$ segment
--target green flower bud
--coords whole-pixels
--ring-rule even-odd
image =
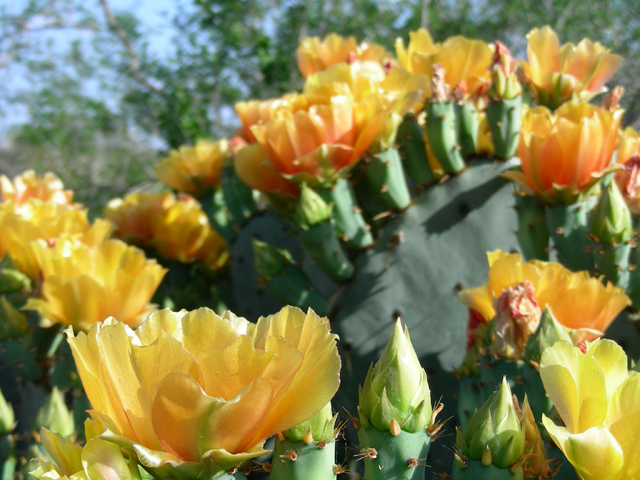
[[[75,430],[75,426],[73,414],[66,406],[63,395],[55,386],[44,404],[38,412],[35,421],[34,430],[38,431],[43,427],[66,438],[72,435]]]
[[[615,181],[610,181],[606,188],[604,189],[598,202],[591,213],[589,225],[592,234],[602,243],[616,244],[625,242],[630,238],[633,228],[631,214],[626,202],[619,189]]]
[[[491,464],[499,468],[509,468],[522,458],[525,445],[525,430],[516,411],[513,400],[511,390],[504,377],[502,384],[499,390],[491,395],[487,401],[472,417],[463,436],[464,445],[457,445],[461,452],[466,452],[471,459],[481,461],[485,466]]]
[[[337,414],[333,415],[330,401],[315,415],[310,419],[290,429],[283,432],[284,436],[291,441],[298,442],[303,441],[308,444],[315,442],[323,442],[328,443],[334,439],[334,431]]]
[[[428,427],[432,411],[429,387],[425,370],[421,366],[412,344],[406,326],[403,332],[401,321],[398,319],[391,337],[379,361],[369,369],[364,385],[359,391],[359,415],[362,425],[366,428],[372,426],[381,431],[389,431],[394,419],[405,432],[414,433]]]
[[[0,293],[11,293],[31,289],[31,279],[23,273],[21,271],[10,268],[0,269]]]
[[[0,390],[0,435],[6,435],[10,433],[15,427],[15,417],[13,409],[11,404],[7,402]]]
[[[275,276],[281,274],[287,264],[293,263],[292,257],[288,250],[273,247],[266,243],[253,238],[254,266],[259,276],[267,279]]]
[[[28,328],[27,319],[25,315],[14,307],[6,298],[4,295],[0,299],[0,340],[4,340],[21,337],[25,334]]]
[[[542,353],[544,349],[551,346],[558,341],[563,340],[567,341],[571,343],[571,338],[568,332],[555,318],[551,309],[547,306],[542,313],[538,327],[534,333],[530,336],[525,349],[524,360],[529,363],[532,362],[539,363]]]
[[[297,206],[295,215],[297,223],[300,227],[306,230],[314,226],[330,220],[332,217],[332,206],[326,203],[319,194],[305,184],[302,184],[299,202]]]

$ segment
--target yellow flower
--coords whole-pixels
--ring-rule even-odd
[[[215,142],[207,140],[200,140],[192,147],[183,146],[176,150],[172,150],[166,158],[156,165],[155,169],[158,180],[180,192],[186,193],[196,196],[201,196],[210,192],[220,181],[222,167],[229,150],[229,143],[226,139]]]
[[[71,325],[77,330],[87,331],[93,323],[102,321],[109,316],[117,316],[122,322],[133,327],[137,327],[156,306],[149,302],[167,271],[154,260],[147,259],[142,251],[119,240],[108,240],[92,248],[80,243],[70,243],[62,242],[54,248],[49,248],[42,242],[33,242],[32,246],[39,262],[43,267],[44,280],[42,286],[42,298],[29,298],[24,309],[38,311],[42,317],[44,327],[57,323]]]
[[[330,400],[338,388],[340,361],[335,343],[336,336],[330,333],[328,319],[319,317],[311,310],[306,314],[294,307],[286,307],[277,314],[260,318],[256,325],[227,311],[220,317],[208,309],[177,313],[166,310],[156,312],[135,332],[112,318],[69,340],[81,380],[93,408],[92,417],[102,419],[113,433],[108,438],[135,453],[147,469],[162,468],[165,474],[182,479],[195,478],[206,468],[211,472],[228,469],[248,459],[264,454],[262,447],[268,437],[308,420]]]
[[[527,194],[541,197],[545,202],[552,203],[560,202],[567,203],[574,201],[584,192],[588,192],[607,173],[619,167],[611,167],[610,163],[616,144],[617,134],[623,111],[619,110],[611,112],[586,103],[577,104],[566,103],[553,113],[544,107],[537,107],[529,110],[523,115],[518,151],[523,172],[507,172],[503,176],[517,182]]]
[[[269,161],[265,149],[258,143],[254,143],[243,148],[237,151],[234,160],[234,165],[237,176],[243,183],[253,189],[273,195],[298,198],[300,194],[300,188],[294,183],[289,181],[274,168]]]
[[[577,341],[585,339],[593,339],[602,334],[619,313],[631,303],[621,287],[615,287],[608,281],[605,287],[599,279],[591,277],[587,272],[572,272],[558,263],[536,261],[522,262],[520,254],[509,254],[498,250],[488,253],[489,267],[489,283],[483,286],[464,290],[460,293],[460,299],[469,309],[479,312],[486,321],[492,321],[495,315],[494,300],[499,298],[502,293],[527,281],[531,284],[538,307],[542,310],[547,306],[551,308],[559,323],[568,329],[575,330],[574,337]]]
[[[543,424],[557,445],[562,450],[583,480],[616,480],[640,478],[640,376],[627,371],[627,358],[622,348],[612,341],[601,338],[581,350],[564,341],[544,350],[541,360],[540,373],[546,391],[563,421],[565,426],[555,425],[553,421],[543,415]]]
[[[332,32],[321,41],[318,37],[310,37],[303,40],[296,50],[297,63],[300,71],[305,78],[339,63],[351,63],[357,60],[371,61],[382,65],[391,57],[382,46],[364,42],[358,46],[354,37],[344,38]]]
[[[406,49],[401,38],[396,39],[396,52],[400,65],[409,72],[426,75],[430,80],[433,76],[433,65],[440,64],[444,69],[444,82],[452,93],[457,86],[465,99],[479,94],[488,88],[490,81],[490,73],[489,68],[492,62],[492,50],[487,43],[480,40],[474,40],[461,36],[450,37],[441,44],[434,43],[428,31],[420,29],[410,33],[410,42]]]
[[[12,181],[4,175],[0,176],[0,189],[2,202],[6,202],[10,201],[19,206],[30,198],[34,198],[46,202],[71,205],[73,194],[72,190],[65,190],[62,182],[55,174],[48,172],[42,176],[38,176],[33,170],[29,170],[17,176]]]
[[[307,97],[310,102],[308,109],[294,112],[282,111],[278,112],[278,117],[261,124],[254,125],[251,130],[257,140],[265,150],[272,166],[287,179],[312,184],[332,183],[342,173],[354,165],[374,140],[382,124],[384,112],[380,95],[371,95],[359,102],[352,97],[348,88],[344,86],[344,93],[339,95]]]
[[[528,45],[527,49],[529,64],[526,73],[534,90],[539,104],[545,105],[553,109],[570,100],[588,101],[596,95],[607,90],[604,86],[609,79],[616,73],[622,62],[622,57],[613,54],[599,43],[595,43],[588,39],[584,39],[576,46],[570,43],[560,46],[557,34],[548,26],[534,29],[527,35]]]
[[[33,280],[38,280],[40,276],[40,268],[29,245],[33,241],[40,240],[51,246],[55,245],[60,237],[69,237],[89,246],[94,246],[100,243],[110,235],[111,225],[109,221],[102,219],[98,219],[90,226],[86,210],[81,210],[69,205],[46,203],[36,199],[30,199],[18,207],[11,202],[3,205],[3,212],[0,222],[0,227],[2,234],[0,242],[15,265],[19,269]]]
[[[29,473],[37,478],[43,480],[49,479],[72,480],[136,480],[123,456],[119,446],[110,442],[103,440],[97,436],[106,430],[97,422],[88,419],[85,423],[87,443],[83,446],[78,445],[56,433],[52,432],[45,428],[40,430],[40,440],[52,461],[37,459],[38,468]],[[132,465],[137,470],[138,466]]]

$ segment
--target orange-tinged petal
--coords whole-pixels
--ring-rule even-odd
[[[558,38],[553,30],[548,26],[534,29],[526,35],[528,43],[527,50],[531,79],[534,84],[550,88],[551,72],[555,72],[560,71],[560,46]]]
[[[482,315],[483,318],[490,320],[495,316],[495,311],[493,305],[493,296],[488,284],[482,286],[463,290],[460,292],[459,297],[460,301],[469,308],[478,312]]]

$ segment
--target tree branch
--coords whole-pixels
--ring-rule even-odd
[[[101,5],[107,22],[111,31],[117,36],[125,49],[129,57],[129,70],[134,79],[148,90],[157,93],[162,93],[161,89],[149,81],[141,72],[140,66],[141,66],[139,57],[134,47],[126,33],[112,12],[107,0],[100,0]]]

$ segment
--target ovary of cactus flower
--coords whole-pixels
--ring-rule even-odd
[[[334,33],[325,36],[321,41],[319,37],[310,37],[303,40],[298,47],[296,51],[297,64],[300,71],[305,78],[311,75],[324,70],[334,65],[342,63],[351,63],[358,60],[372,61],[382,65],[390,58],[390,54],[382,46],[363,42],[358,46],[354,37],[345,38]]]
[[[60,237],[72,238],[89,246],[94,246],[102,242],[110,235],[112,228],[110,222],[104,219],[96,219],[92,225],[88,220],[88,212],[71,206],[52,203],[45,203],[36,199],[30,199],[18,207],[12,203],[5,204],[4,213],[1,218],[0,229],[2,230],[1,243],[15,266],[30,278],[35,281],[39,280],[41,273],[37,261],[29,244],[34,241],[44,242],[49,246],[55,245]]]
[[[103,214],[114,226],[114,236],[130,244],[142,247],[150,247],[153,236],[151,225],[151,218],[167,209],[176,202],[176,196],[169,192],[164,192],[152,194],[141,192],[127,194],[124,198],[116,198],[109,201],[104,210]]]
[[[67,407],[62,392],[56,387],[54,387],[44,404],[37,413],[34,426],[34,430],[38,431],[43,427],[64,437],[70,437],[75,431],[75,424],[73,414]]]
[[[560,323],[565,327],[574,331],[572,336],[576,342],[585,339],[592,340],[603,334],[609,325],[624,308],[630,304],[630,300],[622,288],[616,287],[608,282],[604,286],[599,279],[591,277],[587,272],[572,272],[558,263],[537,261],[522,262],[521,256],[516,253],[511,254],[500,251],[488,252],[489,266],[489,283],[479,287],[463,290],[460,294],[460,300],[469,308],[480,313],[485,320],[489,322],[495,317],[494,301],[506,290],[525,281],[529,281],[534,288],[536,301],[540,309],[549,306]]]
[[[481,408],[477,410],[471,419],[463,436],[458,434],[457,445],[462,455],[476,461],[481,461],[484,466],[494,465],[499,468],[504,469],[510,468],[518,463],[523,457],[525,445],[525,428],[517,413],[509,384],[504,377],[502,383],[498,391],[493,393]]]
[[[147,259],[143,251],[114,238],[92,248],[80,243],[62,244],[50,249],[40,241],[33,245],[43,269],[42,298],[29,298],[23,309],[38,311],[42,318],[41,322],[44,327],[57,323],[73,326],[76,330],[87,331],[93,323],[102,321],[109,316],[116,315],[126,324],[136,328],[156,306],[149,302],[167,271],[154,260]]]
[[[542,353],[544,349],[553,345],[558,341],[566,341],[571,342],[571,338],[568,330],[563,327],[556,319],[551,310],[547,305],[542,313],[538,327],[530,336],[525,348],[524,356],[524,360],[530,363],[539,364]]]
[[[140,475],[136,463],[130,459],[129,465],[125,459],[119,446],[115,444],[102,439],[98,435],[104,433],[105,429],[95,421],[87,420],[85,424],[87,443],[83,446],[78,445],[60,435],[45,428],[40,430],[40,440],[51,461],[42,459],[36,459],[38,467],[29,474],[41,480],[49,479],[72,480],[78,479],[95,480],[140,480]]]
[[[0,436],[7,435],[12,432],[16,425],[14,411],[12,405],[8,402],[6,400],[0,389]]]
[[[182,146],[178,149],[170,152],[167,157],[157,164],[155,168],[156,175],[159,181],[180,192],[187,193],[196,197],[201,197],[210,193],[220,182],[222,167],[229,150],[229,141],[221,140],[215,142],[203,139],[198,141],[192,146]]]
[[[356,163],[375,138],[382,123],[384,112],[382,102],[378,95],[371,95],[359,103],[346,91],[342,94],[330,96],[313,96],[313,102],[307,110],[300,110],[292,114],[288,112],[280,112],[278,117],[265,123],[254,125],[251,129],[257,140],[265,150],[272,166],[286,178],[299,183],[306,182],[312,185],[330,185]]]
[[[601,339],[585,346],[575,347],[566,342],[559,342],[543,352],[540,367],[540,374],[547,394],[555,406],[564,426],[557,425],[550,419],[543,415],[543,423],[551,437],[574,467],[580,477],[585,480],[637,479],[640,472],[640,444],[638,440],[640,433],[640,376],[628,373],[627,358],[622,348],[611,340]]]
[[[493,321],[493,340],[490,346],[490,353],[506,358],[522,358],[529,338],[536,330],[540,322],[541,312],[535,297],[535,290],[530,281],[526,280],[505,290],[494,302],[495,317]]]
[[[111,431],[101,436],[135,453],[143,466],[181,480],[196,478],[204,471],[214,474],[266,453],[262,447],[267,438],[308,420],[327,404],[338,388],[340,365],[335,336],[330,332],[328,319],[319,317],[311,310],[305,313],[294,307],[286,307],[274,315],[262,317],[254,324],[227,311],[220,317],[208,309],[174,312],[165,309],[154,313],[134,332],[124,324],[112,318],[75,337],[69,332],[69,342],[85,390],[93,408],[91,415],[104,421]]]
[[[297,225],[306,230],[314,226],[331,220],[332,216],[332,206],[326,203],[320,195],[303,183],[301,189],[301,195],[297,207],[295,216]]]
[[[241,123],[240,135],[249,143],[253,143],[257,140],[251,131],[251,127],[257,124],[264,123],[278,116],[278,112],[285,111],[292,113],[302,109],[303,110],[307,109],[309,105],[309,100],[306,96],[295,93],[288,93],[279,98],[263,100],[256,100],[242,101],[235,104],[235,109]]]
[[[600,198],[594,209],[591,212],[589,222],[590,232],[599,242],[611,244],[618,244],[627,241],[631,236],[633,229],[631,214],[626,202],[619,189],[615,181],[611,181],[603,190]]]
[[[488,91],[488,95],[494,99],[507,100],[513,99],[522,93],[522,88],[517,78],[516,71],[518,65],[505,45],[498,41],[495,42],[491,68],[491,86]]]
[[[337,415],[333,415],[330,401],[310,419],[296,426],[282,432],[287,439],[296,442],[302,442],[309,444],[316,442],[322,442],[327,443],[334,440],[334,432]]]
[[[606,82],[616,73],[622,62],[622,57],[613,54],[599,43],[586,39],[581,40],[576,46],[570,43],[560,46],[557,34],[548,26],[536,28],[527,34],[528,71],[526,73],[530,81],[539,104],[548,106],[553,109],[570,100],[588,101],[596,95],[604,91]]]
[[[38,199],[44,202],[70,205],[72,202],[73,192],[70,190],[65,190],[62,182],[54,173],[48,172],[41,176],[37,175],[33,170],[28,170],[10,180],[6,175],[0,175],[0,187],[1,201],[6,202],[10,201],[19,206],[30,198]]]
[[[361,424],[366,428],[373,427],[381,431],[389,431],[394,420],[405,432],[414,433],[425,429],[429,424],[432,411],[430,393],[426,373],[422,367],[411,343],[407,327],[403,330],[401,322],[398,318],[391,337],[379,361],[370,367],[363,387],[359,388],[359,416]]]
[[[633,157],[640,155],[640,134],[630,126],[627,126],[618,137],[618,142],[616,160],[617,163],[624,164]]]
[[[617,134],[623,110],[611,112],[586,103],[566,103],[553,113],[544,107],[538,107],[528,110],[523,116],[518,149],[522,172],[508,171],[502,175],[515,182],[529,195],[535,196],[547,204],[572,203],[589,194],[593,186],[603,179],[606,174],[618,168],[610,165],[612,155],[616,145]]]

